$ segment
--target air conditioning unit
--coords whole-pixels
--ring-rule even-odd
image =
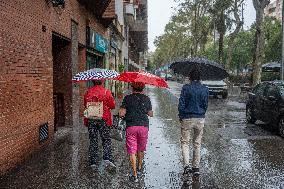
[[[125,13],[128,15],[134,16],[135,10],[134,9],[134,5],[130,3],[128,4],[126,4],[125,9]]]

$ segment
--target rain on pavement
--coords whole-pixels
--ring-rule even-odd
[[[128,182],[127,175],[130,169],[125,150],[125,143],[113,141],[114,156],[117,167],[117,173],[110,173],[105,170],[102,163],[96,172],[90,169],[87,164],[88,135],[85,127],[81,126],[73,128],[65,128],[56,133],[54,142],[41,151],[36,153],[22,165],[15,170],[0,179],[1,188],[108,188],[151,188],[155,189],[174,188],[216,188],[233,189],[237,188],[266,189],[284,189],[284,140],[265,124],[251,125],[245,123],[245,104],[243,99],[233,91],[227,100],[210,98],[209,103],[209,109],[207,113],[201,153],[201,171],[200,182],[195,181],[184,184],[181,177],[183,169],[180,148],[180,131],[177,110],[178,99],[182,85],[175,82],[169,82],[170,89],[148,88],[147,92],[151,99],[155,116],[150,119],[150,127],[148,147],[145,157],[144,172],[142,179],[138,185],[133,185]]]

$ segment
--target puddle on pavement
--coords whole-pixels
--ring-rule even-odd
[[[236,101],[228,101],[227,104],[228,106],[236,110],[237,109],[245,110],[244,109],[246,108],[246,104],[245,103],[241,103]]]

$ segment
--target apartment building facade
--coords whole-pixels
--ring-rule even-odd
[[[279,20],[282,20],[282,9],[283,1],[281,0],[274,0],[272,1],[271,1],[269,5],[264,9],[264,12],[265,16],[269,16],[274,17]]]
[[[88,87],[92,86],[90,82],[76,84],[71,82],[72,77],[78,72],[93,68],[102,68],[129,71],[141,71],[146,67],[147,41],[147,0],[40,0],[36,1],[30,0],[22,1],[11,0],[7,1],[0,1],[0,121],[0,175],[15,167],[26,159],[32,154],[52,141],[54,134],[60,127],[75,127],[81,124],[83,108],[83,95]],[[110,82],[107,86],[116,94],[116,82]]]
[[[146,0],[125,0],[126,8],[128,31],[128,48],[129,46],[128,52],[129,56],[128,65],[128,69],[131,71],[144,71],[147,66],[148,39],[148,1]]]
[[[115,0],[40,0],[36,1],[30,0],[22,1],[10,0],[0,2],[0,90],[0,174],[3,174],[23,161],[30,155],[50,142],[58,128],[64,126],[71,127],[78,126],[80,120],[79,113],[82,108],[82,96],[86,89],[86,83],[76,84],[71,82],[72,76],[78,72],[95,67],[108,68],[110,36],[109,27],[116,18],[115,7]]]

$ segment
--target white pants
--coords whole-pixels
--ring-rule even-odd
[[[204,124],[205,120],[204,118],[192,118],[188,119],[183,119],[181,123],[181,146],[184,163],[185,167],[189,165],[189,151],[190,135],[193,130],[192,137],[193,135],[193,152],[192,167],[195,168],[199,168],[200,160],[200,155],[201,141],[203,133]]]

